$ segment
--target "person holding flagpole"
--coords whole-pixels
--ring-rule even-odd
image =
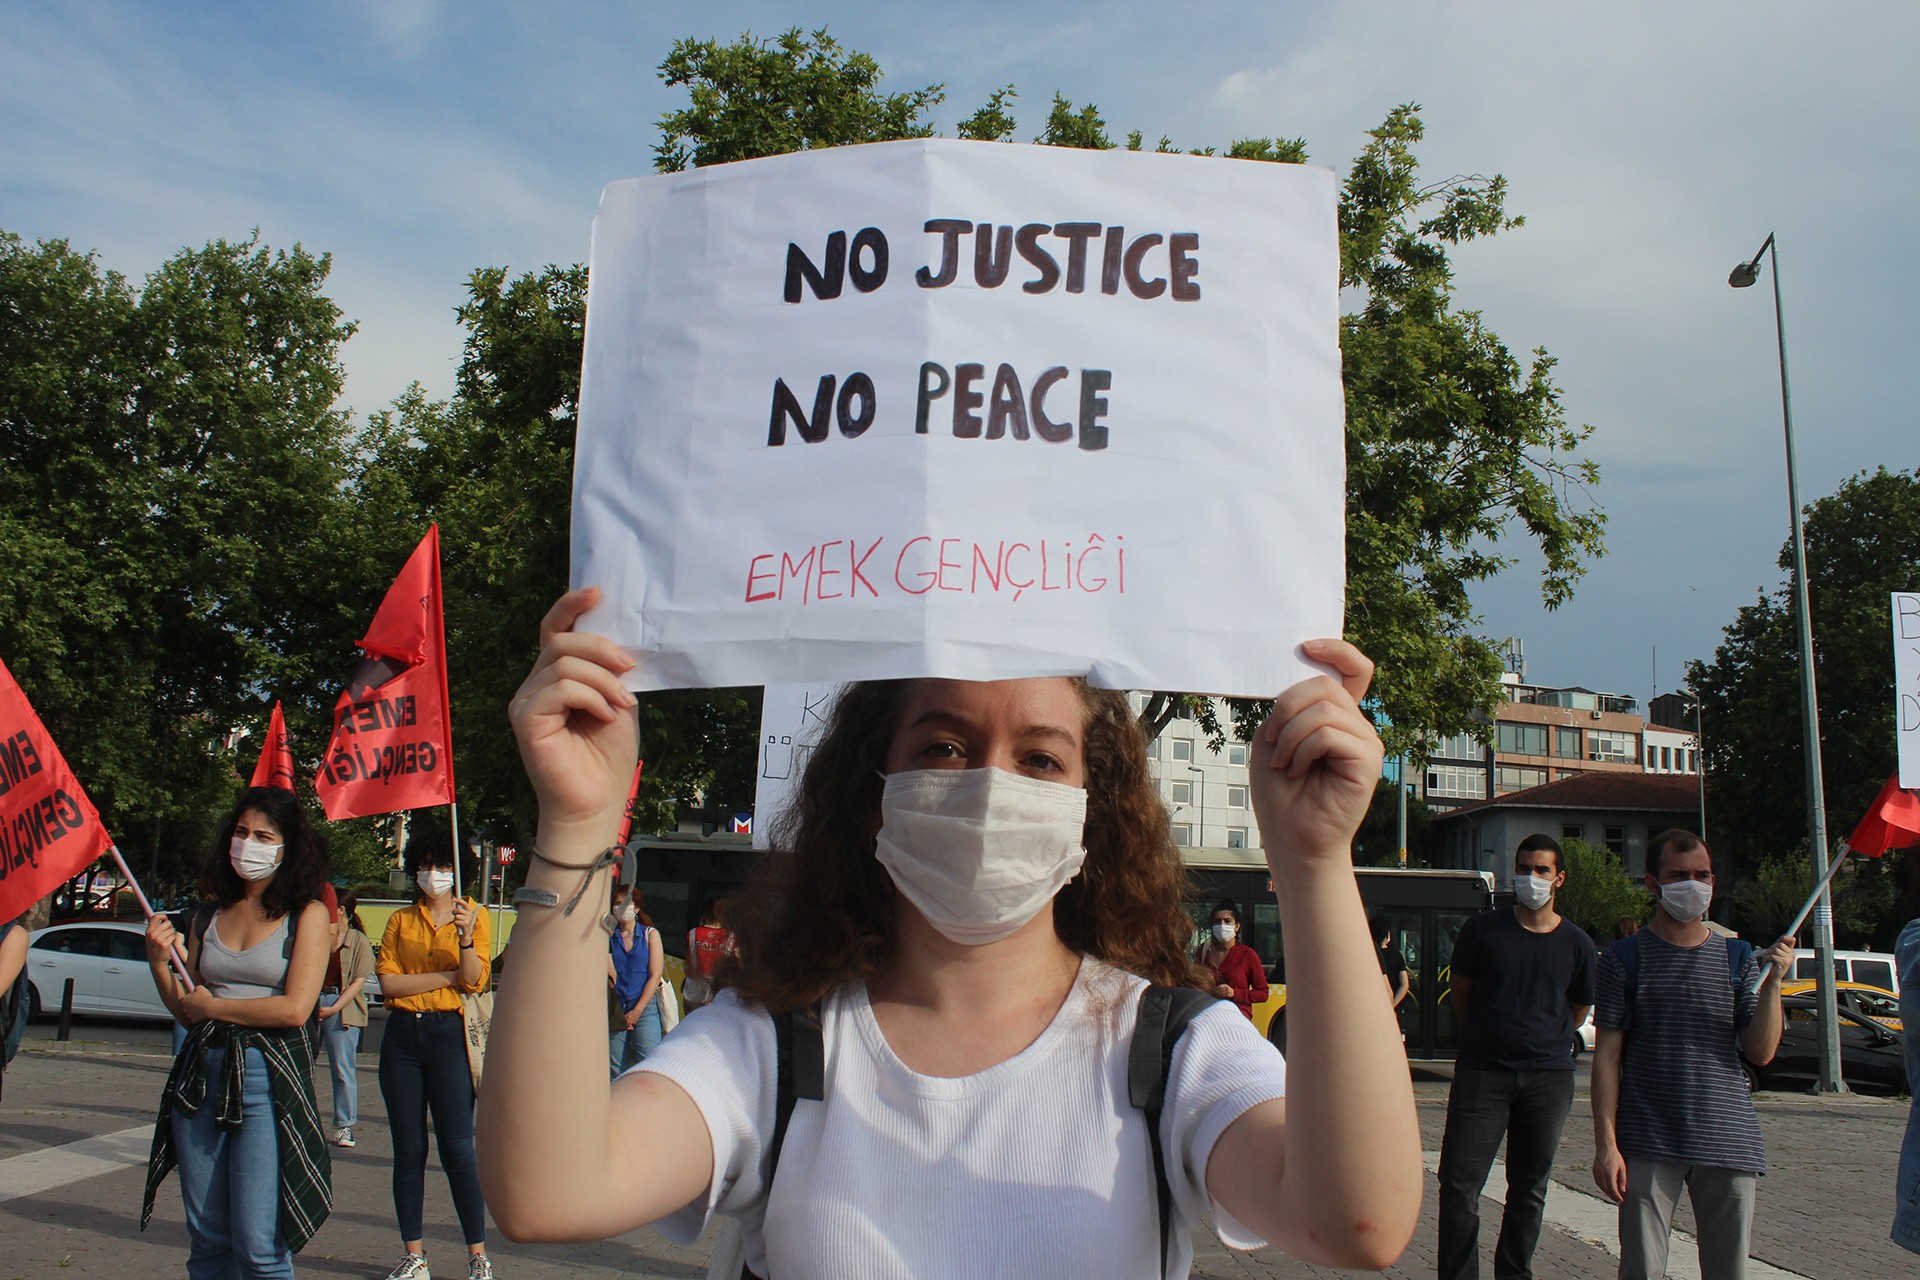
[[[192,1279],[292,1277],[293,1258],[329,1215],[331,1204],[331,1168],[312,1085],[312,1054],[305,1028],[316,1006],[330,941],[326,907],[319,900],[325,856],[292,791],[249,787],[220,831],[200,883],[209,901],[196,908],[187,931],[189,989],[169,965],[179,935],[164,913],[149,916],[146,932],[148,960],[161,999],[188,1031],[163,1089],[141,1215],[142,1229],[150,1220],[158,1186],[177,1163],[190,1242],[187,1272]]]
[[[490,921],[474,900],[454,893],[455,850],[446,830],[426,829],[413,836],[406,849],[406,869],[419,890],[414,905],[395,911],[385,927],[377,968],[388,1018],[380,1052],[379,1081],[390,1124],[394,1153],[393,1194],[404,1255],[387,1280],[430,1280],[424,1244],[423,1214],[428,1114],[469,1254],[468,1280],[491,1280],[493,1273],[486,1251],[486,1213],[475,1160],[473,1117],[475,1096],[462,1013],[461,993],[486,990],[490,966]]]

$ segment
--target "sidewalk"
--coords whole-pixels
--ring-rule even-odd
[[[157,1051],[131,1052],[128,1046],[31,1044],[8,1069],[0,1132],[0,1278],[178,1275],[187,1249],[175,1178],[168,1179],[147,1233],[137,1232],[145,1153],[168,1060]],[[1774,1172],[1761,1183],[1753,1255],[1788,1275],[1834,1280],[1920,1275],[1920,1260],[1888,1242],[1893,1178],[1906,1107],[1899,1102],[1851,1097],[1829,1100],[1763,1094],[1759,1107]],[[380,1277],[399,1256],[390,1199],[390,1150],[372,1057],[361,1055],[361,1123],[355,1150],[334,1149],[336,1211],[296,1264],[302,1275]],[[515,1245],[496,1235],[489,1244],[501,1280],[558,1277],[702,1277],[709,1244],[684,1250],[643,1229],[611,1241],[588,1245]],[[1589,1195],[1590,1132],[1584,1097],[1579,1099],[1563,1143],[1550,1215],[1600,1225],[1581,1240],[1578,1229],[1549,1225],[1535,1260],[1541,1277],[1612,1277],[1618,1262],[1603,1245],[1611,1238],[1611,1208]],[[1268,1250],[1252,1255],[1228,1253],[1208,1231],[1196,1239],[1196,1278],[1280,1280],[1354,1274],[1310,1267]],[[443,1278],[465,1275],[459,1236],[443,1178],[435,1161],[427,1174],[428,1253]],[[1433,1276],[1436,1191],[1429,1173],[1420,1228],[1390,1278]],[[1423,1143],[1430,1155],[1440,1147],[1447,1084],[1431,1080],[1418,1083]],[[1483,1200],[1483,1248],[1490,1253],[1500,1205]],[[1676,1246],[1674,1279],[1696,1274],[1688,1249]],[[59,1182],[21,1195],[32,1177]],[[58,1157],[11,1158],[62,1147]],[[1678,1225],[1692,1227],[1684,1208]]]

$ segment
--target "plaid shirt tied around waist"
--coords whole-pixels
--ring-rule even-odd
[[[329,1216],[332,1202],[330,1154],[323,1133],[312,1085],[312,1059],[305,1027],[257,1028],[209,1020],[191,1027],[162,1092],[139,1222],[144,1231],[152,1215],[157,1189],[177,1163],[171,1120],[173,1109],[191,1117],[207,1104],[215,1107],[217,1125],[231,1131],[241,1125],[246,1049],[259,1049],[266,1064],[272,1096],[280,1168],[279,1222],[289,1248],[297,1254]],[[208,1078],[207,1051],[224,1045],[226,1052],[217,1080]]]

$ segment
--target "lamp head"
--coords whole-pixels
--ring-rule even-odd
[[[1759,277],[1759,260],[1757,259],[1739,264],[1729,273],[1728,284],[1735,288],[1744,288],[1753,285]]]

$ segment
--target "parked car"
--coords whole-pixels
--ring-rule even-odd
[[[1876,987],[1899,994],[1898,976],[1892,954],[1866,951],[1836,950],[1833,954],[1836,980]],[[1803,948],[1795,951],[1795,961],[1789,980],[1813,980],[1818,972],[1817,954],[1812,950]]]
[[[77,1014],[148,1018],[171,1020],[172,1016],[161,1001],[146,961],[143,925],[129,922],[101,921],[54,925],[31,934],[28,956],[29,997],[32,1014],[56,1014],[61,1007],[66,980],[74,980],[73,1011]]]
[[[1583,1021],[1576,1029],[1572,1038],[1572,1054],[1577,1059],[1582,1053],[1593,1052],[1597,1041],[1597,1031],[1592,1008],[1590,1006]]]
[[[1865,1093],[1899,1094],[1907,1091],[1902,1035],[1845,1008],[1838,1010],[1842,1078],[1851,1089]],[[1818,1080],[1819,1052],[1818,1004],[1812,995],[1783,996],[1785,1023],[1780,1045],[1772,1062],[1757,1068],[1742,1059],[1742,1066],[1752,1089],[1809,1090]]]
[[[1900,1013],[1898,995],[1888,990],[1853,982],[1835,983],[1837,1006],[1880,1024],[1897,1033],[1903,1030],[1904,1025]],[[1782,985],[1782,996],[1802,995],[1812,997],[1816,995],[1816,981],[1790,981]]]

